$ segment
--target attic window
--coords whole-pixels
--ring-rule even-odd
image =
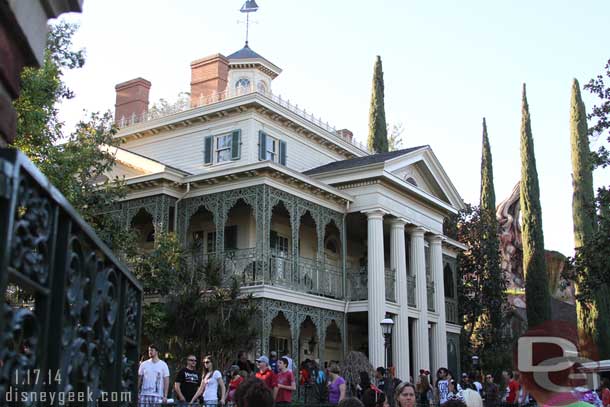
[[[243,88],[244,90],[249,88],[250,87],[250,83],[249,79],[245,78],[240,78],[236,83],[235,87],[238,89]]]
[[[413,185],[414,186],[418,186],[417,182],[416,181],[413,177],[408,177],[407,179],[406,177],[406,182],[407,182]]]

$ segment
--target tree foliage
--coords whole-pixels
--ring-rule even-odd
[[[526,308],[528,324],[531,328],[551,319],[551,302],[546,267],[539,188],[529,110],[526,94],[526,88],[524,83],[522,97],[521,153],[521,168],[520,203],[522,210],[523,270],[525,276]]]
[[[489,329],[492,337],[501,337],[503,329],[504,311],[503,307],[507,300],[505,294],[506,282],[500,266],[501,262],[499,245],[498,224],[496,216],[496,204],[493,172],[492,157],[486,122],[483,118],[481,174],[480,211],[482,248],[483,274],[485,281],[482,287],[483,296],[489,300],[487,314],[489,322]]]
[[[219,363],[224,364],[240,350],[252,348],[257,335],[255,325],[257,309],[251,296],[241,294],[237,280],[232,278],[228,279],[223,277],[221,265],[212,259],[200,265],[195,262],[189,261],[190,253],[181,249],[178,239],[173,233],[162,233],[157,237],[154,250],[141,258],[141,263],[135,269],[136,276],[143,282],[147,294],[158,294],[158,299],[149,303],[144,310],[144,334],[148,340],[160,345],[168,352],[170,361],[190,353],[201,356],[211,353]]]
[[[123,228],[118,217],[113,217],[109,210],[117,201],[125,196],[124,182],[118,179],[111,180],[103,176],[114,168],[115,159],[111,149],[119,144],[113,137],[116,132],[110,113],[93,113],[76,125],[76,129],[69,135],[64,134],[64,125],[58,118],[58,105],[64,100],[71,99],[74,95],[63,81],[64,70],[83,67],[85,51],[72,49],[72,38],[78,26],[64,22],[60,22],[50,28],[43,65],[39,68],[25,68],[21,75],[22,91],[20,96],[14,103],[17,114],[17,135],[14,146],[24,152],[33,163],[40,169],[111,248],[125,250],[131,247],[133,239],[130,232]],[[111,148],[99,148],[106,145]]]
[[[369,113],[369,123],[368,146],[370,150],[378,153],[387,152],[389,148],[388,144],[387,129],[384,104],[384,85],[382,64],[380,56],[377,56],[374,67],[374,73],[372,86],[370,112]]]
[[[489,264],[495,256],[490,256],[488,243],[483,236],[490,232],[490,226],[483,221],[480,207],[467,204],[465,209],[460,212],[455,220],[449,222],[448,226],[454,225],[457,240],[466,245],[468,249],[458,255],[458,268],[459,272],[458,287],[458,302],[463,324],[461,343],[462,364],[464,368],[469,367],[471,362],[470,356],[477,354],[484,363],[484,367],[490,371],[498,372],[510,365],[510,340],[506,337],[504,328],[505,318],[508,312],[508,303],[506,299],[506,282],[500,273],[500,277],[489,274],[494,272],[496,265]],[[499,269],[499,256],[496,261]]]
[[[399,150],[403,148],[403,139],[402,135],[404,131],[404,127],[402,123],[398,123],[392,125],[388,124],[387,134],[389,134],[388,141],[388,151],[395,151]]]
[[[583,221],[585,226],[592,221],[593,230],[589,237],[587,232],[579,234],[575,233],[576,247],[575,257],[569,260],[571,266],[567,271],[567,278],[578,283],[577,301],[588,311],[588,329],[593,331],[593,339],[597,346],[597,356],[604,359],[610,358],[610,264],[608,260],[610,256],[610,186],[603,186],[598,189],[594,198],[590,195],[579,195],[583,201],[581,205],[588,217]],[[599,98],[599,104],[595,105],[587,118],[591,121],[587,133],[595,140],[605,136],[610,144],[610,88],[605,81],[610,75],[610,59],[605,66],[605,72],[590,80],[583,88]],[[597,151],[591,153],[590,160],[593,169],[606,169],[610,163],[608,146],[602,144]],[[580,137],[585,125],[582,116],[584,112],[584,105],[578,111],[578,131]],[[575,198],[577,194],[577,172],[575,168]],[[575,213],[575,230],[582,223],[576,219],[577,214]],[[579,157],[587,151],[588,147],[579,152]],[[578,187],[583,188],[582,182]],[[581,139],[580,144],[585,144]]]

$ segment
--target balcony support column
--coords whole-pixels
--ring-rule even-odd
[[[392,220],[391,227],[391,267],[395,272],[397,288],[397,299],[400,309],[394,330],[396,340],[393,347],[395,351],[395,355],[394,359],[396,368],[396,376],[402,380],[409,380],[410,375],[409,368],[410,364],[409,357],[409,326],[408,309],[407,286],[406,254],[405,245],[405,230],[406,220],[400,218]]]
[[[378,209],[366,212],[367,218],[368,270],[368,329],[369,351],[369,360],[374,367],[383,366],[385,362],[384,353],[384,343],[380,323],[385,317],[385,283],[383,229],[383,217],[387,212]]]
[[[422,369],[430,370],[429,350],[427,295],[424,238],[425,229],[419,227],[415,227],[410,230],[410,268],[416,279],[416,291],[417,305],[419,309],[419,317],[415,322],[414,352],[415,361],[414,365],[415,373]]]
[[[438,235],[433,235],[430,240],[430,251],[431,271],[435,284],[435,310],[438,314],[438,322],[433,332],[433,343],[434,347],[432,351],[432,360],[433,366],[430,367],[435,370],[441,367],[447,367],[447,347],[446,324],[446,318],[443,271],[442,248],[442,236]]]

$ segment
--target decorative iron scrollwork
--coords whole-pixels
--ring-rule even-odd
[[[41,285],[47,285],[49,269],[49,248],[53,227],[53,206],[45,193],[35,186],[28,177],[22,177],[19,183],[17,201],[17,209],[14,215],[15,219],[10,261],[11,266],[17,271],[22,273]]]

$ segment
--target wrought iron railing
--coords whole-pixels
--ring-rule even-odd
[[[343,274],[340,266],[330,263],[324,263],[320,274],[318,291],[322,295],[333,298],[344,298],[343,283]]]
[[[9,391],[17,400],[14,406],[29,405],[36,394],[82,394],[89,401],[81,404],[91,406],[109,395],[122,402],[114,404],[131,405],[135,403],[141,320],[142,286],[64,198],[23,154],[14,150],[0,150],[0,291],[3,297],[0,324],[0,399],[5,401]]]
[[[407,290],[408,294],[407,296],[408,302],[408,306],[412,307],[416,307],[417,306],[416,297],[416,277],[411,275],[407,275]]]
[[[429,311],[435,311],[435,301],[434,297],[435,289],[434,282],[432,281],[427,281],[427,306]]]
[[[145,112],[139,115],[133,114],[127,117],[115,117],[117,125],[121,128],[126,128],[141,123],[177,114],[186,111],[232,99],[250,94],[257,94],[303,118],[320,128],[330,133],[334,136],[353,145],[363,151],[370,152],[367,146],[357,141],[350,136],[346,136],[328,123],[317,117],[312,113],[294,104],[288,99],[284,98],[280,95],[276,95],[269,91],[262,91],[251,85],[250,87],[230,88],[222,92],[213,94],[208,96],[201,96],[189,105],[184,103],[176,104],[175,108],[163,112],[155,111]]]
[[[252,248],[227,250],[219,254],[205,254],[199,253],[188,256],[187,263],[189,267],[204,267],[208,261],[215,261],[221,268],[221,284],[228,285],[235,279],[242,287],[266,284],[274,285],[301,292],[335,298],[344,299],[343,276],[341,267],[331,263],[322,263],[310,258],[286,256],[275,254],[269,256],[268,268],[266,272],[257,267],[257,248]]]
[[[395,270],[386,268],[384,272],[385,278],[385,293],[386,301],[396,302],[396,275]]]
[[[447,322],[455,323],[459,323],[458,309],[456,301],[451,299],[445,299],[445,303],[446,317]]]
[[[367,281],[368,281],[367,268],[365,267],[361,267],[355,270],[351,269],[347,271],[347,295],[350,301],[356,301],[363,300],[367,299],[368,294]]]

